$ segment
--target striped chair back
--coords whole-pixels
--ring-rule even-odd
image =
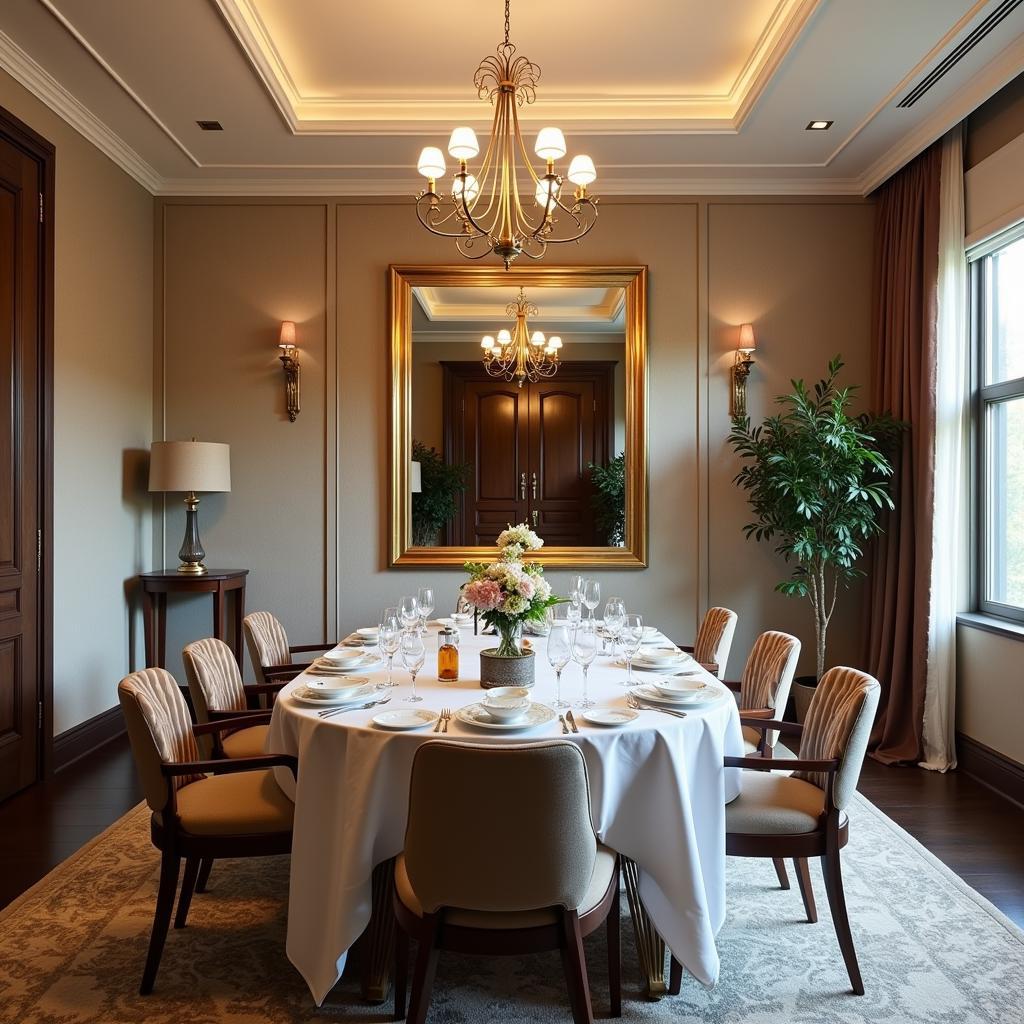
[[[243,619],[243,629],[249,654],[256,676],[260,683],[268,682],[263,673],[263,668],[278,665],[288,665],[292,663],[287,636],[283,626],[273,614],[265,611],[252,612]]]
[[[696,661],[710,670],[714,665],[714,672],[720,680],[724,677],[738,618],[736,613],[726,608],[716,607],[708,610],[703,619],[695,640],[693,656]]]
[[[244,711],[248,707],[240,671],[233,653],[226,643],[216,638],[208,638],[188,644],[183,650],[182,657],[194,708],[198,722],[208,722],[210,711]]]

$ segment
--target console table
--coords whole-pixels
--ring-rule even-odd
[[[166,599],[168,593],[197,594],[208,593],[213,595],[213,636],[226,642],[231,647],[240,666],[242,662],[242,626],[247,569],[211,570],[202,576],[181,574],[173,570],[142,573],[138,576],[142,587],[146,665],[150,667],[166,667]],[[226,598],[230,593],[234,596],[235,616],[230,638],[226,634]]]

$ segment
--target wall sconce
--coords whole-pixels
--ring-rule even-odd
[[[757,349],[752,325],[748,323],[740,325],[739,340],[731,373],[731,391],[730,412],[732,417],[743,417],[747,416],[746,397],[746,383],[754,362],[751,354]]]
[[[300,410],[300,365],[298,357],[298,351],[295,344],[295,322],[285,321],[281,323],[279,342],[279,347],[282,351],[280,356],[285,376],[285,393],[287,410],[290,422],[294,422]]]

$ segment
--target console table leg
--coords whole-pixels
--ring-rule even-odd
[[[639,893],[639,874],[636,862],[622,856],[621,861],[627,897],[636,940],[637,952],[644,986],[648,1000],[657,1001],[668,992],[665,979],[665,963],[666,947],[664,941],[657,932],[642,903]]]
[[[393,970],[395,921],[392,903],[394,859],[390,859],[376,866],[372,878],[372,906],[371,919],[361,939],[361,993],[364,1001],[375,1004],[383,1003],[388,997],[391,987]]]
[[[145,668],[156,665],[155,615],[154,595],[143,587],[143,612],[145,660]]]

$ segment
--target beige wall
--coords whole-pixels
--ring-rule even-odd
[[[139,616],[127,610],[126,589],[137,572],[151,567],[150,501],[145,491],[145,469],[152,424],[152,321],[153,198],[7,74],[0,71],[0,104],[56,146],[54,385],[54,729],[57,734],[116,705],[116,683],[125,673],[143,662]]]
[[[1020,699],[1022,645],[1024,637],[1002,636],[961,624],[957,631],[957,730],[1024,765],[1024,703]]]
[[[166,328],[156,348],[168,368],[157,389],[167,408],[167,437],[192,436],[232,443],[233,493],[204,499],[200,524],[211,564],[230,562],[253,569],[248,607],[270,607],[282,617],[297,641],[375,621],[380,609],[420,584],[433,582],[441,611],[451,606],[464,573],[458,570],[388,570],[386,564],[388,366],[386,269],[389,263],[452,263],[455,251],[416,226],[408,204],[386,201],[252,200],[181,200],[161,204],[165,225],[164,266],[157,281],[164,294]],[[684,199],[606,200],[596,229],[579,249],[549,251],[547,262],[649,265],[650,425],[650,569],[602,573],[605,593],[617,593],[681,640],[690,639],[708,600],[733,605],[741,614],[733,671],[760,628],[792,627],[810,648],[808,609],[771,592],[783,569],[769,551],[743,541],[746,504],[730,482],[738,466],[726,447],[729,363],[739,322],[753,320],[762,345],[751,381],[751,408],[760,415],[792,376],[817,377],[834,351],[847,356],[850,382],[866,380],[873,207],[860,201]],[[274,345],[278,320],[296,319],[303,362],[303,410],[296,425],[283,418]],[[856,660],[861,626],[856,594],[837,615],[831,660]],[[206,605],[190,602],[172,625],[168,649],[208,631]],[[182,516],[176,508],[169,516],[165,547],[170,565],[180,540]],[[567,573],[552,573],[556,586],[564,586]]]

